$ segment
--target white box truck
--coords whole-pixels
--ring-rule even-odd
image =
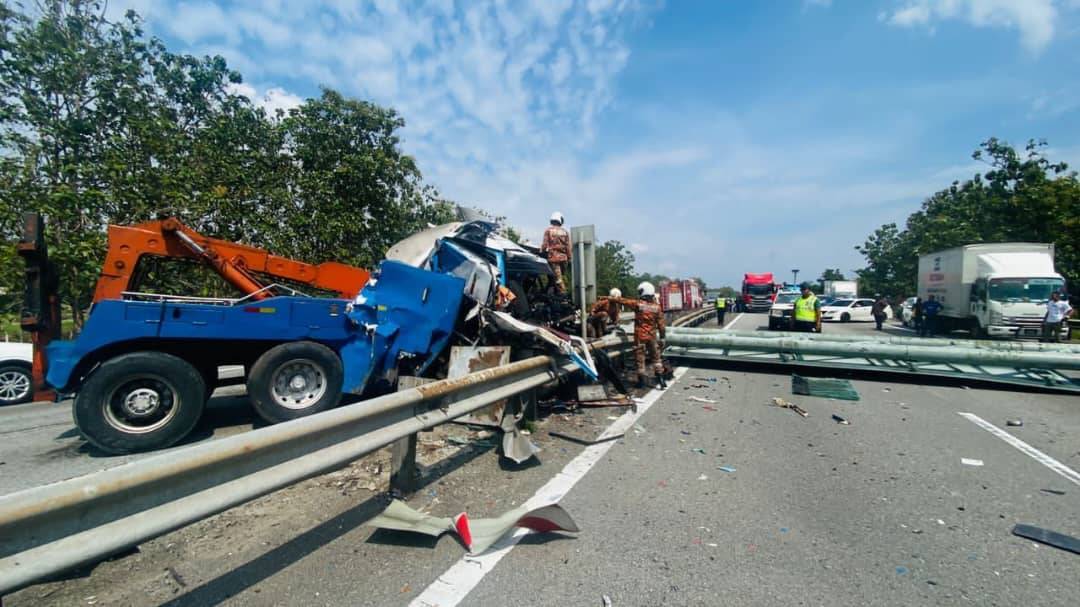
[[[1046,304],[1052,291],[1064,291],[1065,279],[1054,269],[1054,245],[1035,243],[996,243],[968,245],[920,256],[918,273],[918,294],[925,303],[932,294],[942,305],[938,321],[938,330],[967,329],[976,338],[997,337],[1038,338],[1041,334],[1041,324],[1046,312]]]
[[[857,298],[857,281],[835,280],[833,281],[823,281],[823,295],[838,299],[843,298]]]

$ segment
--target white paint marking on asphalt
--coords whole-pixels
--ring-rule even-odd
[[[723,326],[724,330],[731,326],[735,324],[744,314],[745,313],[738,313],[734,318]]]
[[[1080,474],[1057,460],[1042,452],[1016,437],[977,416],[971,413],[959,412],[958,414],[993,434],[1050,469],[1074,483],[1080,486]]]
[[[441,575],[418,596],[409,603],[410,607],[452,607],[459,604],[521,539],[528,534],[530,530],[520,528],[502,539],[486,552],[476,556],[464,556]],[[524,505],[528,508],[535,508],[560,501],[613,446],[617,441],[612,440],[587,447],[533,495]],[[637,402],[637,411],[625,413],[609,426],[596,440],[600,440],[625,433],[638,421],[665,392],[660,390],[654,390]],[[673,386],[687,370],[686,366],[674,370]]]

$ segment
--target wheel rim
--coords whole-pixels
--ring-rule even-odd
[[[31,386],[30,376],[22,372],[13,370],[0,373],[0,400],[11,401],[16,401],[24,398],[29,395]]]
[[[168,424],[176,415],[181,401],[178,393],[173,385],[160,376],[147,374],[129,377],[116,385],[102,405],[105,421],[114,428],[123,432],[133,434],[143,434],[155,431]]]
[[[326,374],[321,365],[309,359],[295,359],[286,362],[276,369],[272,376],[271,387],[271,394],[276,404],[285,408],[296,410],[305,409],[317,403],[325,394],[327,390]]]

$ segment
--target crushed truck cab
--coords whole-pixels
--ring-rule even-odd
[[[447,346],[458,318],[465,286],[462,278],[420,269],[395,261],[385,261],[353,301],[282,295],[264,299],[208,300],[163,296],[148,300],[112,299],[97,302],[77,339],[50,344],[47,383],[64,393],[75,393],[75,420],[81,431],[92,444],[108,452],[126,452],[164,447],[183,438],[194,426],[217,379],[219,365],[243,365],[246,369],[248,393],[259,415],[271,422],[283,421],[335,407],[343,392],[361,395],[389,388],[398,370],[421,375]]]

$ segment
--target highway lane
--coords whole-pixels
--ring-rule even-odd
[[[562,502],[583,529],[579,534],[528,537],[473,581],[460,579],[462,569],[481,567],[448,536],[436,542],[371,530],[361,525],[382,506],[373,492],[351,490],[332,474],[285,490],[141,546],[138,553],[110,561],[76,579],[29,588],[4,604],[71,604],[92,595],[96,604],[403,605],[423,597],[428,588],[477,582],[459,604],[597,605],[606,594],[615,605],[816,604],[861,605],[929,604],[1072,605],[1080,587],[1080,557],[1009,535],[1014,522],[1025,522],[1080,536],[1080,486],[959,414],[970,413],[1005,430],[1072,470],[1080,470],[1080,400],[1073,396],[888,381],[854,381],[862,400],[853,403],[791,395],[788,371],[690,370],[637,419],[638,427],[610,447],[610,451],[571,488]],[[576,417],[564,422],[557,415],[540,427],[541,464],[508,469],[492,451],[475,452],[442,472],[410,500],[413,505],[440,515],[490,516],[527,500],[583,449],[543,435],[550,423],[567,423],[579,434],[589,434]],[[768,404],[774,395],[797,402],[810,412],[808,419]],[[742,315],[733,326],[747,331],[764,324],[764,315]],[[872,324],[828,325],[826,331],[873,332]],[[687,398],[694,395],[718,401],[710,409]],[[62,428],[59,421],[39,430],[54,437]],[[1025,426],[1005,428],[1005,419],[1022,417]],[[590,419],[601,426],[612,423],[603,411]],[[853,422],[847,427],[831,421],[833,412]],[[983,466],[964,465],[962,458],[982,460]]]

